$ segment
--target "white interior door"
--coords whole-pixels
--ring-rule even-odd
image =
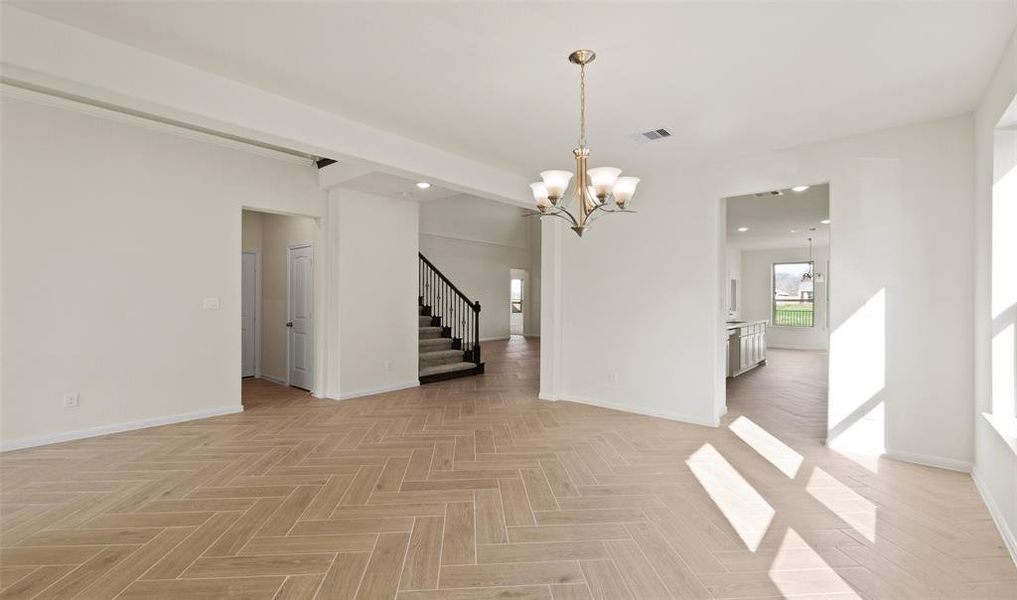
[[[313,386],[313,248],[310,244],[288,247],[288,321],[286,325],[288,329],[288,383],[293,386],[308,390]]]
[[[258,330],[257,317],[257,255],[252,252],[242,252],[242,316],[242,377],[252,377],[256,375],[256,342]]]

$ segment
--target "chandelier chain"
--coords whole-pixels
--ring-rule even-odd
[[[579,148],[586,148],[585,125],[585,64],[580,64],[580,131]]]

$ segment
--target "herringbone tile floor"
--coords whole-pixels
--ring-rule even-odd
[[[863,465],[822,447],[823,355],[772,350],[770,364],[732,383],[729,414],[720,429],[700,427],[570,403],[537,401],[537,344],[518,338],[485,345],[488,374],[412,390],[340,402],[310,399],[307,395],[259,381],[245,382],[245,413],[5,454],[1,458],[0,585],[2,598],[317,598],[481,599],[824,598],[1016,598],[1017,574],[968,475],[882,460]]]

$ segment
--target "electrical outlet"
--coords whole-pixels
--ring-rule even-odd
[[[203,299],[202,308],[205,310],[219,310],[220,306],[220,299],[217,297],[209,297]]]
[[[63,406],[66,408],[74,408],[79,406],[79,394],[75,392],[73,393],[67,393],[63,395]]]
[[[619,380],[619,377],[617,372],[611,372],[609,375],[609,382],[612,384],[617,384]]]

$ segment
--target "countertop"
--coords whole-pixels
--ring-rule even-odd
[[[727,329],[728,331],[754,325],[761,324],[767,324],[770,322],[767,320],[757,320],[753,321],[727,322]]]

